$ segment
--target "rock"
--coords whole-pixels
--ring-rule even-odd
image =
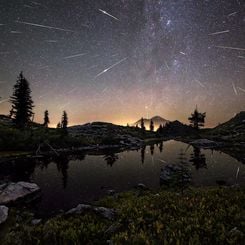
[[[8,217],[8,209],[9,211],[8,207],[4,206],[0,206],[0,224],[4,223],[7,219]]]
[[[195,140],[191,142],[190,143],[190,144],[196,146],[196,147],[207,148],[212,148],[216,147],[221,146],[221,143],[213,141],[206,139],[197,139],[199,140]]]
[[[107,194],[111,196],[115,195],[116,191],[115,193],[115,190],[111,189],[112,190],[107,190]]]
[[[116,214],[115,210],[113,209],[102,207],[93,207],[93,209],[94,211],[102,216],[107,219],[112,220],[115,218],[115,214]]]
[[[136,186],[138,189],[147,190],[148,189],[145,184],[141,183],[140,183]]]
[[[90,211],[94,212],[102,216],[107,219],[112,220],[115,218],[116,213],[114,209],[107,208],[103,207],[95,207],[91,205],[81,204],[80,203],[77,207],[70,210],[65,213],[68,214],[81,214]]]
[[[86,211],[88,211],[92,209],[92,207],[93,206],[84,204],[80,204],[75,208],[73,208],[66,212],[66,214],[80,214]]]
[[[178,185],[183,186],[187,184],[191,181],[191,177],[187,170],[184,166],[180,165],[168,164],[163,168],[161,169],[160,180],[161,184],[166,185]]]
[[[34,183],[22,182],[19,182],[15,183],[9,183],[1,185],[0,186],[0,204],[6,204],[17,201],[18,199],[26,197],[39,191],[40,191],[40,188]]]
[[[37,225],[41,223],[42,219],[34,219],[31,221],[32,225]]]

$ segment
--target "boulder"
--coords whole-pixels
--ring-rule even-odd
[[[107,219],[112,220],[115,218],[115,214],[116,214],[115,210],[113,209],[102,207],[97,207],[90,205],[83,204],[79,204],[76,208],[71,209],[65,213],[68,214],[81,214],[90,211],[94,212],[98,214]]]
[[[42,221],[42,219],[33,219],[31,222],[32,225],[37,225],[41,223]]]
[[[8,217],[8,209],[9,211],[8,207],[4,206],[0,206],[0,224],[4,223],[7,219]]]
[[[41,190],[40,189],[37,184],[33,183],[23,182],[11,183],[13,182],[5,184],[0,185],[0,204],[4,204],[5,205],[16,201],[19,199],[24,198],[32,194],[36,193]]]
[[[107,195],[111,196],[115,195],[116,191],[112,189],[108,190],[107,191]]]
[[[145,184],[141,183],[137,184],[136,188],[143,190],[147,190],[148,189]]]

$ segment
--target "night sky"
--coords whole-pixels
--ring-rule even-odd
[[[243,0],[157,0],[53,0],[0,0],[0,114],[9,114],[10,105],[7,100],[12,93],[12,88],[20,71],[23,71],[30,84],[35,105],[35,121],[42,122],[44,110],[49,109],[51,125],[56,125],[60,119],[63,110],[67,111],[70,125],[94,121],[106,121],[120,124],[133,123],[142,116],[147,117],[158,115],[170,120],[179,120],[186,123],[189,115],[197,105],[201,112],[207,112],[207,126],[215,126],[220,122],[224,122],[238,112],[245,109],[245,4]]]

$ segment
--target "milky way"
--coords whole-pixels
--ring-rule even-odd
[[[83,123],[91,121],[109,121],[121,124],[136,121],[141,117],[159,115],[167,119],[187,122],[187,118],[196,105],[203,111],[207,111],[207,126],[213,126],[228,119],[238,112],[245,109],[245,6],[243,1],[235,0],[226,1],[218,0],[180,0],[176,1],[170,0],[155,1],[149,0],[77,0],[69,1],[41,0],[37,1],[21,0],[0,1],[1,14],[0,19],[0,113],[7,114],[10,107],[7,99],[10,95],[19,72],[23,70],[24,74],[30,83],[35,104],[35,120],[42,121],[44,110],[49,109],[52,124],[56,125],[63,110],[67,110],[71,124]]]

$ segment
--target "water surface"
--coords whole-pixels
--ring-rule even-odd
[[[48,214],[55,213],[59,210],[67,210],[81,203],[91,202],[106,194],[108,190],[113,189],[118,192],[131,189],[139,183],[144,183],[148,188],[156,189],[160,187],[160,176],[161,168],[169,163],[176,164],[183,164],[190,170],[193,180],[193,185],[198,186],[213,186],[221,183],[229,185],[238,184],[245,186],[245,166],[241,163],[227,154],[216,151],[194,148],[184,143],[171,140],[157,145],[147,146],[137,151],[135,150],[117,153],[113,152],[107,152],[102,155],[90,155],[70,156],[42,161],[31,161],[15,162],[13,170],[6,169],[0,173],[0,180],[6,179],[14,181],[32,181],[38,184],[42,191],[42,197],[37,203],[36,209],[39,214]]]

